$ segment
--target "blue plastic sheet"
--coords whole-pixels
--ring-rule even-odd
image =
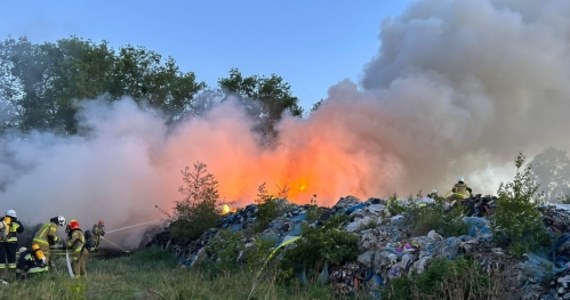
[[[478,237],[488,241],[492,239],[493,235],[488,219],[477,217],[464,217],[463,220],[468,226],[468,235],[476,238]]]

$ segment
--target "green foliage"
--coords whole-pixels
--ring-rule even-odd
[[[320,100],[313,104],[313,105],[310,111],[312,113],[316,112],[324,102],[326,100],[322,99]]]
[[[387,286],[383,289],[382,299],[394,300],[417,299],[447,299],[451,300],[460,299],[492,299],[495,294],[496,287],[501,283],[483,272],[475,261],[460,258],[455,260],[450,261],[443,259],[434,260],[422,274],[414,274],[409,278],[403,277],[390,281]]]
[[[319,220],[322,215],[322,211],[319,209],[316,198],[316,194],[315,196],[314,194],[310,201],[310,203],[307,209],[306,210],[307,221],[308,223],[312,223],[318,220]]]
[[[370,229],[374,228],[378,226],[378,224],[377,220],[372,219],[367,222],[367,223],[364,224],[363,223],[361,228],[358,228],[361,230]]]
[[[396,215],[401,214],[407,211],[408,208],[399,200],[397,194],[392,194],[389,198],[387,202],[387,208],[391,215]]]
[[[283,113],[288,112],[294,116],[301,116],[303,112],[302,107],[298,105],[298,99],[292,95],[290,84],[285,83],[282,77],[273,74],[269,77],[253,75],[255,76],[244,77],[238,69],[232,69],[229,73],[229,77],[220,79],[218,82],[220,88],[229,94],[237,94],[249,113],[254,117],[258,119],[258,125],[256,129],[260,131],[266,138],[272,138],[276,136],[275,124],[280,120]]]
[[[76,133],[78,129],[75,115],[78,102],[103,96],[106,101],[112,101],[124,96],[131,96],[139,103],[148,103],[152,108],[161,109],[171,121],[179,117],[190,105],[196,93],[205,88],[205,83],[197,82],[194,74],[181,72],[172,58],[163,59],[159,54],[141,47],[125,46],[116,53],[106,42],[96,43],[76,37],[71,37],[52,43],[34,44],[25,38],[15,39],[8,39],[0,43],[0,61],[10,66],[8,75],[22,87],[23,95],[14,91],[6,94],[7,100],[16,109],[12,112],[15,117],[10,126],[25,130],[39,129],[43,130],[47,129],[65,133]]]
[[[282,263],[283,270],[292,270],[296,272],[307,270],[310,271],[316,271],[322,267],[327,263],[338,265],[356,258],[358,254],[358,237],[353,234],[339,228],[342,223],[347,220],[347,216],[343,215],[338,215],[333,217],[320,227],[315,227],[304,225],[302,231],[302,238],[296,242],[296,247],[286,250]]]
[[[176,202],[174,210],[174,216],[171,225],[171,231],[173,238],[183,241],[188,241],[193,240],[201,236],[204,231],[215,226],[220,217],[217,211],[219,198],[218,187],[218,183],[214,175],[207,171],[207,165],[201,162],[195,162],[193,172],[187,166],[182,172],[184,185],[179,188],[179,192],[184,195],[184,199]]]
[[[255,201],[258,205],[257,220],[256,231],[262,231],[267,228],[270,223],[284,212],[284,208],[283,201],[280,201],[280,199],[268,193],[265,182],[258,187],[258,192],[257,197]]]
[[[249,299],[330,299],[334,297],[327,285],[293,286],[285,286],[276,284],[276,279],[272,276],[255,279],[255,273],[245,269],[238,270],[213,276],[209,273],[197,268],[182,268],[176,265],[176,258],[168,252],[155,248],[150,248],[134,252],[132,255],[108,259],[100,259],[90,256],[87,265],[88,276],[87,280],[79,279],[70,279],[63,264],[57,265],[57,271],[25,281],[11,281],[9,285],[0,285],[0,299],[91,299],[95,300],[146,299],[247,299],[255,280],[256,288]]]
[[[276,242],[275,240],[269,239],[256,239],[250,247],[246,247],[246,249],[244,252],[244,259],[245,265],[247,270],[254,271],[258,271],[264,266],[259,262],[265,261],[269,256]]]
[[[230,271],[235,270],[239,265],[238,256],[245,251],[245,246],[243,233],[239,232],[233,232],[230,230],[220,230],[216,236],[209,240],[206,246],[206,252],[208,253],[209,257],[213,264],[208,264],[214,266],[217,270]]]
[[[501,184],[498,191],[498,196],[497,207],[491,224],[496,238],[499,242],[507,245],[512,255],[519,257],[526,252],[537,249],[540,245],[548,240],[545,228],[542,223],[540,214],[538,207],[541,201],[541,195],[537,193],[539,187],[532,176],[531,169],[531,165],[527,165],[524,169],[520,169],[524,166],[525,156],[520,152],[515,159],[515,165],[517,169],[514,180],[505,184]]]
[[[407,223],[410,227],[413,236],[421,236],[426,235],[429,231],[434,230],[445,237],[463,235],[467,234],[468,226],[463,221],[463,208],[461,205],[457,205],[447,212],[446,213],[442,204],[436,204],[438,205],[414,206],[410,208],[406,215]]]

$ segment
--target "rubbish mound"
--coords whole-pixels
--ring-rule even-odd
[[[331,208],[308,205],[298,205],[282,200],[286,211],[254,234],[258,221],[259,205],[251,204],[225,216],[216,228],[209,229],[199,239],[183,244],[179,244],[170,239],[168,230],[157,235],[151,243],[172,251],[182,266],[193,267],[197,262],[214,259],[207,249],[212,240],[223,241],[222,231],[243,233],[241,242],[247,249],[260,240],[271,241],[274,249],[295,237],[303,237],[303,227],[319,228],[335,215],[345,217],[339,229],[357,236],[358,248],[356,259],[338,264],[327,263],[318,268],[318,280],[328,283],[336,295],[346,296],[361,291],[369,292],[372,298],[379,299],[381,290],[390,282],[399,278],[406,278],[426,272],[432,262],[440,260],[451,261],[460,258],[467,258],[477,263],[481,271],[492,279],[496,292],[491,298],[508,299],[570,299],[570,206],[558,205],[544,205],[540,207],[544,223],[555,240],[550,250],[540,253],[527,253],[521,258],[514,258],[494,240],[490,220],[496,205],[497,197],[476,195],[463,201],[459,217],[465,229],[461,235],[451,235],[447,232],[433,229],[422,235],[414,235],[409,216],[404,213],[394,213],[393,200],[374,198],[362,201],[352,196],[343,197]],[[422,197],[416,199],[398,200],[398,204],[407,209],[426,209],[450,211],[450,207],[430,198]],[[234,260],[238,262],[243,260],[243,251],[237,251]],[[296,273],[297,280],[307,281],[305,273]],[[277,254],[273,259],[283,259],[283,254]],[[285,247],[295,247],[293,242]]]

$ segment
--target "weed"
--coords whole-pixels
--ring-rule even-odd
[[[194,163],[194,170],[191,172],[188,166],[182,172],[184,185],[179,188],[179,192],[184,195],[184,199],[175,203],[174,214],[171,225],[171,230],[173,238],[180,241],[190,241],[196,239],[201,236],[203,232],[210,228],[215,226],[220,217],[217,211],[219,197],[218,190],[218,183],[214,175],[207,171],[207,165],[200,162]]]
[[[424,273],[418,274],[414,274],[408,278],[404,277],[393,280],[384,288],[382,299],[395,300],[420,299],[495,299],[495,292],[498,286],[501,282],[492,278],[481,270],[476,261],[463,258],[450,261],[443,259],[434,260],[428,267]]]
[[[515,165],[517,169],[513,182],[501,183],[498,193],[497,207],[491,223],[495,238],[500,243],[508,246],[510,253],[517,257],[521,257],[525,252],[537,249],[542,244],[548,242],[548,238],[545,228],[542,223],[540,214],[538,207],[541,201],[541,195],[537,193],[539,186],[533,178],[531,171],[531,165],[527,165],[524,169],[520,169],[524,166],[525,156],[520,152],[515,159]]]

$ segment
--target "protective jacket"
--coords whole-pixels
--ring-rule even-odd
[[[97,236],[104,236],[105,234],[105,229],[104,225],[94,224],[92,229],[92,233]]]
[[[70,233],[69,238],[66,245],[66,248],[70,250],[72,254],[73,255],[81,253],[84,249],[85,243],[85,238],[83,232],[79,229],[73,229]]]
[[[460,182],[456,183],[452,189],[452,192],[457,196],[461,197],[465,199],[466,198],[472,194],[472,189],[463,182],[459,181]],[[469,192],[469,194],[466,193]]]
[[[18,239],[17,234],[22,233],[24,230],[24,226],[19,222],[17,218],[13,217],[11,217],[11,223],[8,229],[8,233],[7,235],[6,242],[11,243],[17,243]]]
[[[36,233],[33,239],[33,243],[36,243],[43,247],[49,247],[49,245],[53,245],[61,240],[57,235],[57,229],[58,225],[52,222],[48,222],[41,227]]]
[[[73,270],[73,274],[77,277],[86,275],[86,262],[89,251],[85,248],[85,237],[81,229],[77,228],[71,230],[66,246],[71,252],[72,261],[71,264]]]
[[[29,249],[21,253],[17,265],[17,269],[27,273],[36,273],[46,271],[48,270],[46,261],[38,258],[35,256],[32,250]]]

